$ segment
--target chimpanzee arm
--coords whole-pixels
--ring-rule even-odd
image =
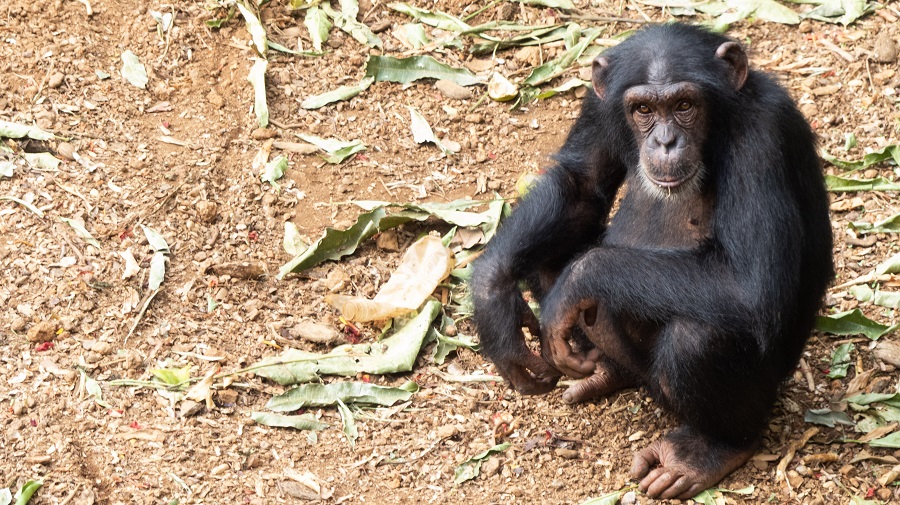
[[[484,354],[496,365],[499,371],[518,391],[528,394],[542,393],[551,390],[560,374],[527,348],[521,327],[527,323],[535,332],[539,330],[519,290],[519,282],[538,274],[555,277],[575,256],[597,241],[601,236],[617,190],[624,178],[625,166],[608,155],[602,155],[599,144],[605,141],[601,127],[594,123],[575,129],[557,158],[558,165],[547,172],[503,225],[487,247],[484,256],[475,262],[471,285],[475,309],[474,317]],[[579,122],[588,122],[583,115]]]

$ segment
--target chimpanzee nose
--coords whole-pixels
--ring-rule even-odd
[[[656,136],[657,144],[667,152],[676,144],[676,137],[674,129],[668,125],[660,125],[658,128],[659,130]]]

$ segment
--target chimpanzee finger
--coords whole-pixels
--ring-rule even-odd
[[[554,377],[537,377],[523,366],[513,365],[503,374],[520,394],[529,395],[535,395],[547,393],[554,388],[559,377],[558,375]]]
[[[563,337],[552,337],[545,339],[542,343],[542,356],[549,364],[564,374],[576,378],[583,378],[593,373],[596,362],[585,359],[585,355],[579,355],[573,351],[567,338]]]

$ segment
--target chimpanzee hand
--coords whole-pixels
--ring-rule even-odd
[[[559,371],[574,378],[582,378],[593,374],[602,352],[597,348],[593,348],[586,352],[577,352],[569,341],[573,329],[577,324],[580,316],[583,311],[596,307],[596,302],[588,299],[570,299],[566,292],[565,279],[570,277],[564,274],[557,282],[544,301],[541,308],[542,321],[541,336],[541,351],[544,360]]]

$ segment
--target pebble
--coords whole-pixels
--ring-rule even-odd
[[[278,131],[266,128],[256,128],[251,134],[251,139],[256,140],[265,140],[277,137],[278,135]]]
[[[42,321],[37,323],[27,330],[26,338],[30,342],[48,342],[53,340],[56,336],[57,325],[51,321]]]
[[[490,477],[499,473],[501,466],[501,462],[499,458],[493,457],[483,463],[481,469],[481,473],[484,478]]]
[[[309,321],[302,321],[292,326],[288,331],[288,334],[295,339],[301,339],[322,344],[334,344],[343,343],[344,340],[339,332],[334,328]]]
[[[376,246],[382,250],[396,252],[400,250],[399,238],[395,230],[387,230],[376,236]]]
[[[458,100],[465,100],[472,97],[472,91],[469,89],[449,80],[439,80],[435,82],[435,87],[447,98]]]
[[[898,60],[898,49],[897,45],[888,32],[882,31],[876,39],[874,46],[875,60],[882,63],[892,63]]]
[[[199,220],[206,223],[210,223],[215,220],[217,213],[217,205],[215,202],[205,201],[201,201],[196,204],[197,215]]]
[[[47,85],[49,88],[54,89],[61,87],[64,82],[65,76],[62,72],[56,72],[49,77]]]
[[[454,436],[458,433],[458,428],[454,425],[445,425],[440,426],[437,430],[437,437],[442,440],[445,439],[450,438]]]
[[[222,108],[225,104],[224,99],[221,95],[214,90],[211,90],[206,96],[207,101],[214,106],[218,108]]]
[[[518,61],[531,66],[537,66],[541,64],[541,49],[536,46],[526,46],[521,48],[514,53],[513,58]]]
[[[620,500],[620,505],[634,505],[637,503],[637,499],[635,491],[629,491],[622,496]]]
[[[579,453],[577,450],[562,448],[557,448],[555,452],[558,457],[565,459],[576,459],[579,457]]]
[[[12,321],[10,324],[10,329],[15,332],[21,332],[26,328],[27,324],[27,320],[20,316],[14,316]]]
[[[182,418],[190,417],[199,414],[204,408],[204,404],[189,400],[184,400],[181,404],[179,413]]]

